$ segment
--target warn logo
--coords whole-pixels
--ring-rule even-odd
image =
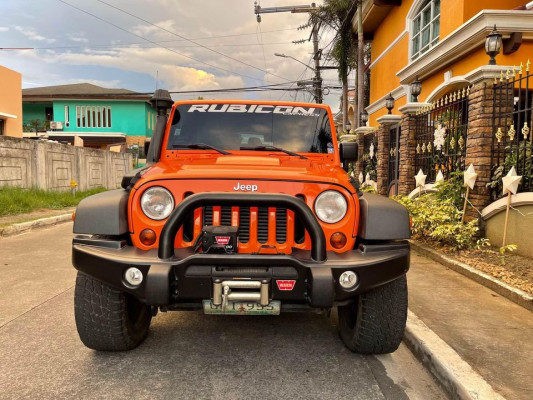
[[[215,236],[216,243],[219,245],[225,245],[229,244],[230,238],[229,236]]]
[[[294,287],[296,281],[294,280],[276,280],[277,285],[279,290],[282,291],[292,291]]]

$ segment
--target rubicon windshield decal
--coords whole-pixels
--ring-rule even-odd
[[[194,112],[221,113],[245,113],[268,114],[270,113],[275,114],[309,116],[319,116],[315,114],[316,108],[311,107],[307,107],[276,105],[278,106],[270,105],[258,105],[254,104],[250,105],[242,104],[198,104],[196,105],[191,105],[187,112],[191,113]]]

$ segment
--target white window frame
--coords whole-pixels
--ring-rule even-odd
[[[438,43],[440,36],[440,14],[441,0],[429,0],[424,2],[418,9],[418,11],[410,21],[410,40],[409,44],[410,52],[410,60],[413,61],[417,59]],[[423,31],[429,28],[429,42],[424,46],[422,46],[422,41]],[[424,25],[422,20],[424,12],[430,9],[430,21]],[[416,33],[414,32],[415,26],[417,20],[420,20],[420,25],[419,29]],[[437,1],[439,2],[439,13],[435,15],[435,8]],[[438,22],[439,26],[439,33],[434,38],[435,29]],[[418,44],[418,51],[415,53],[415,45],[414,47],[415,40]]]
[[[65,117],[65,126],[68,127],[70,126],[70,120],[69,109],[70,109],[69,105],[65,105],[64,107]]]
[[[110,118],[111,112],[111,106],[98,106],[86,105],[82,106],[76,105],[76,124],[77,128],[111,128]],[[69,106],[65,106],[65,122],[67,127],[69,123],[69,118],[68,114],[69,110]]]
[[[112,126],[112,118],[110,118],[112,114],[112,107],[108,106],[104,108],[106,108],[107,128],[111,128]]]

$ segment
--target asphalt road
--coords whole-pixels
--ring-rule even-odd
[[[73,315],[73,288],[76,273],[70,263],[70,247],[72,223],[0,240],[0,399],[67,399],[107,399],[270,399],[444,399],[442,392],[403,344],[395,354],[375,357],[353,354],[344,347],[337,334],[335,319],[315,314],[286,314],[276,317],[245,317],[207,316],[199,312],[178,312],[160,313],[152,322],[151,331],[145,343],[133,351],[121,353],[98,353],[85,348],[78,338]]]

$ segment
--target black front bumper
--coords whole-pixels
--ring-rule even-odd
[[[326,239],[318,221],[308,206],[296,197],[283,194],[262,194],[216,193],[211,192],[192,195],[184,200],[173,210],[161,232],[158,250],[143,251],[127,245],[125,241],[117,241],[93,238],[89,236],[76,236],[73,242],[73,264],[76,269],[119,289],[132,294],[148,304],[162,306],[201,302],[212,298],[214,279],[228,280],[245,279],[268,281],[270,298],[290,304],[307,304],[313,307],[330,307],[339,302],[347,302],[358,294],[391,281],[406,273],[409,267],[410,248],[407,241],[391,242],[384,244],[361,244],[358,249],[340,254],[326,251]],[[174,249],[175,236],[186,217],[198,207],[216,205],[283,207],[293,211],[301,220],[311,239],[310,251],[295,250],[289,255],[233,254],[197,254],[190,248]],[[128,286],[124,279],[126,269],[135,266],[143,273],[143,282],[137,287]],[[359,279],[357,285],[349,290],[343,289],[338,282],[341,274],[348,270],[354,271]],[[278,281],[295,281],[292,290],[279,290]]]
[[[408,241],[391,242],[386,244],[360,245],[358,249],[341,254],[326,252],[326,260],[320,262],[313,260],[311,252],[296,250],[290,255],[222,254],[201,254],[193,252],[190,248],[176,250],[174,256],[168,259],[158,258],[157,250],[143,251],[119,241],[92,238],[79,235],[73,239],[73,264],[76,269],[121,290],[132,294],[148,304],[161,306],[183,303],[198,303],[202,300],[212,298],[213,279],[267,279],[270,283],[271,299],[291,304],[307,304],[313,307],[330,307],[336,304],[348,302],[358,294],[387,283],[405,274],[409,268],[410,246]],[[124,277],[125,271],[133,265],[143,273],[143,281],[136,289],[126,284]],[[358,284],[351,290],[343,289],[338,282],[341,273],[348,270],[354,271],[358,277]],[[296,280],[293,290],[279,290],[277,280]]]

